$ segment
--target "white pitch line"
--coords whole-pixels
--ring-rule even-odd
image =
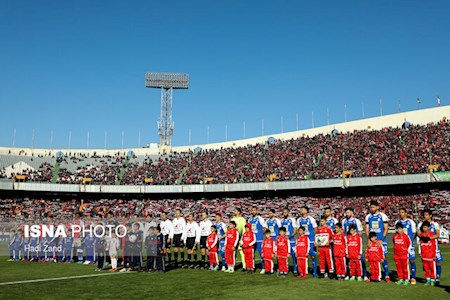
[[[42,279],[26,280],[22,281],[6,282],[0,282],[0,285],[10,285],[17,284],[32,283],[50,281],[54,281],[72,279],[85,278],[101,276],[113,275],[129,273],[127,272],[118,272],[116,273],[108,273],[94,274],[86,275],[72,276],[66,277],[48,278]]]

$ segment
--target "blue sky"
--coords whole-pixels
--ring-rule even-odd
[[[0,135],[0,146],[11,146],[16,131],[15,146],[31,147],[34,132],[34,147],[50,147],[52,131],[54,148],[67,147],[70,130],[72,147],[85,148],[89,131],[89,148],[104,147],[104,137],[107,130],[107,148],[120,147],[124,131],[124,148],[137,147],[140,131],[141,145],[159,141],[156,124],[160,111],[160,91],[144,88],[144,76],[147,71],[191,73],[190,90],[175,90],[173,115],[175,123],[174,145],[188,145],[190,128],[193,144],[207,142],[207,127],[210,142],[225,141],[225,126],[228,126],[228,140],[243,138],[243,121],[246,125],[246,138],[261,135],[261,119],[266,134],[281,132],[281,115],[285,132],[296,130],[296,114],[299,113],[299,129],[310,128],[313,111],[315,127],[344,121],[344,106],[347,105],[347,120],[362,119],[362,101],[366,118],[380,115],[380,97],[384,114],[397,112],[399,100],[403,111],[417,109],[416,97],[422,98],[421,108],[436,106],[436,95],[440,96],[442,105],[448,105],[450,97],[450,1],[274,1],[26,1],[0,0],[0,93],[2,124]]]

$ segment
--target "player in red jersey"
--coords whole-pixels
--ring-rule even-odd
[[[410,285],[409,277],[410,279],[409,264],[409,250],[411,247],[411,242],[410,238],[407,233],[403,232],[403,224],[400,222],[398,222],[395,227],[396,227],[396,234],[394,234],[393,238],[394,256],[394,260],[396,264],[397,273],[398,277],[397,285]]]
[[[249,274],[250,273],[254,272],[255,267],[254,256],[254,252],[256,240],[256,237],[251,227],[252,225],[249,223],[245,225],[245,232],[244,232],[241,240],[241,244],[244,254],[246,268]]]
[[[371,273],[370,280],[373,282],[380,282],[382,276],[381,271],[380,263],[384,262],[384,252],[381,241],[377,240],[377,236],[375,232],[369,232],[369,239],[367,247],[365,256],[366,260],[370,265],[370,275]]]
[[[425,276],[427,281],[426,284],[427,285],[435,286],[436,270],[436,263],[437,243],[436,239],[430,239],[435,235],[430,230],[430,226],[431,226],[429,221],[424,221],[421,226],[420,231],[421,231],[419,235],[420,241],[420,254],[422,259]]]
[[[334,260],[336,268],[336,275],[338,280],[344,280],[346,273],[346,237],[343,230],[341,223],[335,223],[335,233],[333,236],[333,252]]]
[[[296,240],[296,255],[298,271],[299,276],[298,274],[297,278],[307,278],[308,270],[308,257],[310,250],[310,243],[309,238],[305,233],[305,227],[301,225],[298,229],[298,231],[299,235]]]
[[[237,229],[236,228],[236,223],[235,221],[231,221],[229,225],[229,229],[226,233],[225,245],[225,249],[226,263],[227,261],[228,269],[224,272],[232,273],[234,272],[235,262],[235,256],[236,248],[238,244],[239,240],[239,233]]]
[[[207,241],[207,246],[209,261],[210,266],[209,270],[213,270],[216,271],[219,269],[219,265],[217,251],[218,247],[218,237],[216,231],[217,229],[215,225],[211,225],[211,232],[208,236]]]
[[[280,227],[279,230],[279,235],[276,240],[276,252],[279,269],[279,275],[283,277],[286,277],[288,272],[288,259],[290,255],[290,243],[288,238],[286,235],[286,228],[284,227]]]
[[[268,228],[265,232],[265,238],[263,241],[262,248],[263,256],[264,260],[265,274],[269,275],[273,274],[274,271],[274,267],[273,258],[276,251],[276,247],[274,239],[271,237],[271,233],[269,229]]]
[[[356,225],[352,224],[348,226],[350,234],[347,237],[347,257],[349,260],[350,277],[351,275],[350,281],[355,281],[356,279],[360,282],[364,281],[361,276],[362,276],[362,265],[361,261],[362,251],[362,239],[360,235],[356,231]]]
[[[334,270],[334,265],[332,260],[332,256],[331,245],[333,233],[332,229],[326,224],[326,217],[322,216],[320,220],[319,227],[317,228],[317,232],[315,236],[315,246],[318,247],[320,267],[320,273],[322,278],[326,277],[325,271],[327,266],[330,274],[330,278],[333,278]]]

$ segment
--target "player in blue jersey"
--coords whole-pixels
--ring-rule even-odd
[[[317,224],[315,219],[308,215],[309,211],[308,207],[304,206],[305,207],[300,208],[300,216],[297,221],[298,228],[302,226],[305,228],[305,235],[307,235],[309,239],[310,243],[310,251],[309,256],[311,257],[313,270],[313,274],[314,278],[317,278],[317,270],[316,253],[316,249],[314,245],[315,239],[315,234],[317,231]]]
[[[227,267],[225,257],[225,244],[226,232],[227,228],[225,224],[222,220],[221,214],[217,213],[215,217],[215,223],[217,235],[219,243],[218,248],[218,253],[221,257],[222,261],[221,263],[222,265],[222,271],[226,271]]]
[[[279,219],[275,217],[275,211],[274,209],[270,209],[268,213],[269,217],[266,222],[267,227],[270,231],[271,237],[275,240],[279,233],[279,228],[281,227],[281,223]]]
[[[404,232],[407,234],[411,241],[411,246],[409,250],[409,260],[411,268],[411,284],[416,284],[416,265],[415,261],[416,255],[414,246],[414,242],[416,233],[416,224],[412,219],[408,218],[406,209],[404,208],[400,208],[399,212],[400,218],[395,222],[395,226],[398,223],[402,224]]]
[[[23,249],[24,237],[23,230],[18,228],[16,236],[18,236],[17,237],[15,241],[15,249],[17,249],[15,259],[17,260],[21,260],[23,257]]]
[[[94,248],[95,242],[95,237],[93,233],[90,233],[83,238],[83,244],[86,258],[84,264],[93,264],[94,262],[94,258],[95,252]]]
[[[357,233],[360,235],[364,234],[363,233],[363,228],[362,224],[360,220],[355,218],[354,215],[354,209],[350,207],[346,207],[348,208],[345,208],[345,218],[341,221],[344,231],[345,235],[346,235],[350,234],[349,229],[349,225],[354,225]],[[370,281],[367,276],[365,261],[365,253],[363,250],[363,254],[361,258],[362,270],[365,282],[369,282]],[[349,279],[347,275],[346,280]],[[347,270],[349,269],[347,266]]]
[[[339,223],[338,219],[332,216],[332,212],[331,207],[327,207],[324,209],[324,213],[323,216],[325,217],[326,221],[326,225],[332,229],[334,232],[335,226],[338,222]]]
[[[429,231],[433,233],[435,235],[430,239],[439,239],[440,235],[440,227],[438,223],[434,221],[432,221],[432,214],[431,210],[427,209],[425,209],[422,213],[424,220],[424,221],[428,221],[430,223],[430,227]],[[441,252],[439,248],[439,245],[436,241],[436,248],[437,246],[436,253],[436,281],[435,285],[439,285],[441,276],[442,268],[441,264],[443,260],[443,257]],[[420,230],[423,222],[421,222],[418,227],[419,229],[418,234],[421,234]]]
[[[23,243],[22,247],[23,251],[23,259],[24,261],[28,261],[31,260],[30,243],[31,242],[30,237],[25,237],[24,235],[23,239]]]
[[[51,237],[48,241],[48,247],[47,256],[48,258],[53,260],[53,262],[55,262],[57,261],[56,254],[54,250],[56,247],[57,242],[58,238],[55,236],[53,237]]]
[[[39,250],[40,262],[45,262],[49,259],[48,252],[48,243],[50,242],[51,238],[51,237],[46,236],[42,236],[40,241]]]
[[[389,271],[387,257],[388,252],[387,243],[386,237],[388,233],[388,217],[384,213],[380,212],[379,205],[377,201],[370,201],[370,213],[365,217],[366,226],[365,230],[367,238],[369,238],[369,232],[375,232],[378,240],[382,241],[382,245],[384,252],[385,258],[383,262],[383,266],[385,274],[385,281],[390,283]]]
[[[66,237],[62,238],[60,245],[62,245],[63,255],[63,259],[66,263],[73,262],[72,252],[73,250],[74,239],[71,233],[71,232],[70,228]]]
[[[344,231],[344,232],[347,236],[349,233],[349,226],[353,224],[356,228],[356,232],[362,235],[363,231],[363,227],[361,221],[355,218],[354,215],[354,209],[349,207],[347,208],[345,208],[345,218],[341,221]]]
[[[38,249],[39,241],[39,237],[30,237],[29,243],[30,249],[30,261],[37,261],[38,259],[39,253]]]
[[[20,251],[22,243],[22,240],[19,234],[19,231],[12,230],[9,242],[9,253],[10,251],[9,261],[19,260],[20,258]]]
[[[267,230],[267,226],[263,218],[258,214],[257,207],[253,206],[251,210],[251,214],[252,216],[253,217],[249,218],[248,223],[251,224],[252,231],[255,235],[256,239],[256,251],[259,252],[262,269],[260,273],[265,274],[264,262],[263,258],[262,249],[262,243],[264,238],[263,235],[266,228]]]
[[[63,243],[63,237],[59,237],[58,240],[57,246],[55,250],[55,258],[57,261],[58,262],[62,262],[64,258]]]
[[[297,223],[294,218],[290,216],[290,211],[287,207],[283,211],[283,217],[280,221],[282,226],[286,228],[286,235],[288,238],[290,242],[291,251],[291,255],[293,264],[293,272],[295,275],[298,271],[297,267],[296,248],[296,243],[295,236],[297,233]]]

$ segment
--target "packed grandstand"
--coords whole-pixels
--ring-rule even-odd
[[[202,212],[207,211],[212,217],[219,212],[223,217],[224,221],[228,222],[232,218],[234,208],[240,207],[246,220],[250,217],[251,207],[257,207],[266,220],[269,209],[274,209],[281,218],[281,210],[286,207],[290,208],[293,216],[299,216],[299,209],[303,206],[309,207],[311,216],[318,220],[322,214],[325,207],[331,207],[335,217],[340,220],[344,218],[345,207],[354,207],[356,217],[363,220],[368,211],[370,201],[378,201],[383,212],[391,217],[389,226],[393,226],[400,208],[406,208],[413,219],[417,220],[425,208],[433,210],[435,220],[445,227],[450,221],[450,191],[444,191],[434,190],[429,193],[419,193],[408,195],[367,196],[339,197],[311,197],[299,196],[277,197],[243,197],[235,198],[189,199],[184,198],[151,200],[123,199],[102,199],[98,200],[62,199],[56,198],[52,199],[36,198],[19,198],[1,199],[0,210],[0,222],[11,225],[10,221],[28,221],[38,219],[51,219],[57,222],[64,220],[71,220],[77,212],[81,211],[86,217],[103,218],[112,217],[125,223],[136,214],[141,218],[149,216],[152,220],[159,221],[162,212],[167,212],[170,218],[175,218],[175,209],[180,209],[185,217],[192,212],[199,221]]]
[[[286,140],[280,140],[234,148],[208,149],[198,152],[193,151],[156,156],[128,155],[122,151],[113,156],[88,155],[81,153],[69,152],[58,158],[54,156],[0,155],[0,176],[4,178],[13,178],[17,175],[25,175],[28,182],[52,182],[62,184],[82,183],[83,178],[90,178],[92,184],[115,185],[141,185],[145,184],[160,185],[216,183],[241,183],[274,181],[297,181],[302,180],[340,178],[344,170],[350,170],[353,177],[362,177],[427,173],[429,165],[435,164],[440,171],[450,170],[450,153],[448,144],[450,137],[450,122],[444,120],[424,125],[413,125],[394,128],[389,127],[379,130],[356,130],[352,132],[337,134],[332,133]],[[6,173],[6,167],[11,166],[20,161],[35,166]]]

